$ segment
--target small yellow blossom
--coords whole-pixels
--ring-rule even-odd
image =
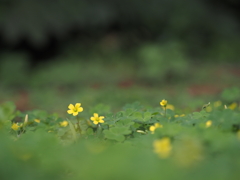
[[[155,129],[160,128],[162,128],[164,126],[159,123],[155,123],[154,125],[150,126],[149,130],[153,133],[152,134],[154,133]]]
[[[170,109],[170,110],[174,111],[175,107],[173,105],[169,104],[167,104],[166,109]]]
[[[214,103],[214,107],[218,107],[222,105],[222,102],[221,101],[217,101],[215,102]]]
[[[99,118],[99,116],[96,112],[95,114],[94,112],[93,117],[89,118],[93,121],[93,123],[97,125],[97,124],[102,123],[104,123],[104,119],[103,121],[104,117],[105,116],[100,116]]]
[[[65,120],[65,121],[60,122],[60,126],[63,127],[69,126],[68,125],[68,121]]]
[[[40,120],[38,119],[34,119],[35,122],[40,123]]]
[[[237,106],[238,104],[235,102],[228,106],[229,109],[234,110]]]
[[[209,107],[206,107],[206,112],[211,112],[212,111],[212,107],[211,106],[207,106]]]
[[[11,127],[13,130],[17,131],[21,126],[18,125],[18,123],[13,123]]]
[[[153,144],[154,148],[154,152],[158,154],[160,158],[165,158],[169,157],[169,156],[171,153],[172,148],[170,140],[168,137],[164,137],[166,138],[163,138],[159,140],[155,140]]]
[[[79,112],[82,112],[83,110],[82,106],[81,108],[81,103],[76,103],[75,106],[72,104],[71,104],[67,107],[70,109],[66,112],[69,114],[73,114],[73,116],[77,116]]]
[[[180,115],[174,115],[175,119],[177,117],[184,117],[185,115],[186,114],[182,114]]]
[[[212,125],[212,121],[210,120],[209,119],[206,123],[206,128],[210,127]]]
[[[167,100],[163,99],[160,103],[161,106],[166,107],[167,105]]]

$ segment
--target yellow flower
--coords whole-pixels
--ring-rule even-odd
[[[218,107],[222,105],[222,102],[221,101],[217,101],[215,102],[214,103],[214,107]]]
[[[38,119],[34,119],[35,122],[40,123],[40,120]]]
[[[167,100],[163,99],[160,103],[161,106],[166,107],[167,105]]]
[[[169,138],[168,137],[164,137],[166,138],[163,138],[159,140],[155,140],[153,144],[154,148],[154,152],[158,154],[160,158],[165,158],[169,157],[170,154],[172,149],[171,143]]]
[[[60,122],[60,126],[63,127],[69,126],[68,125],[68,121],[65,120],[65,121]]]
[[[93,121],[94,124],[103,123],[104,123],[104,119],[103,121],[104,116],[100,116],[99,118],[99,116],[96,112],[95,114],[94,112],[93,117],[89,118]]]
[[[166,109],[170,109],[170,110],[174,111],[175,107],[173,105],[169,104],[167,104]]]
[[[152,134],[154,133],[155,129],[160,128],[162,128],[164,126],[159,123],[155,123],[154,125],[150,126],[149,130],[153,133]]]
[[[174,115],[175,119],[177,117],[184,117],[185,115],[186,114],[182,114],[180,115]]]
[[[13,130],[17,131],[21,126],[18,125],[18,123],[13,123],[11,127]]]
[[[210,127],[212,125],[212,121],[210,120],[209,119],[206,123],[206,128]]]
[[[210,106],[206,107],[206,111],[209,112],[213,111],[212,110],[212,108],[213,107]]]
[[[83,110],[82,106],[81,108],[81,103],[76,103],[75,106],[72,104],[71,104],[67,107],[70,109],[66,112],[69,114],[73,114],[73,116],[77,116],[79,112],[82,112]]]
[[[228,106],[229,109],[234,110],[237,106],[238,104],[235,102]]]

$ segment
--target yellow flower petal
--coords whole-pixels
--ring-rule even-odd
[[[75,106],[75,108],[79,108],[81,105],[81,103],[76,103]]]
[[[73,116],[77,116],[78,114],[78,112],[73,112],[73,114],[72,112]]]
[[[82,106],[81,108],[80,106],[77,110],[78,112],[82,112],[83,110]]]
[[[75,105],[71,104],[67,107],[72,110],[73,108],[74,110],[74,106]]]
[[[93,123],[97,125],[98,123],[98,121],[93,121]]]
[[[104,120],[100,119],[102,120],[99,120],[99,123],[104,123]]]
[[[97,118],[98,116],[98,114],[96,113],[94,113],[94,117]]]
[[[67,112],[68,114],[72,114],[73,112],[73,110],[68,110]]]

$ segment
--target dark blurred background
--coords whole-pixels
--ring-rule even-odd
[[[21,90],[22,96],[27,96],[25,92],[31,87],[31,92],[36,88],[46,88],[55,87],[60,88],[61,92],[67,89],[73,89],[77,86],[88,86],[95,89],[107,84],[115,84],[121,88],[129,87],[133,84],[142,84],[149,86],[164,83],[174,83],[185,84],[191,82],[202,82],[208,80],[210,84],[214,82],[218,85],[222,82],[227,82],[219,88],[227,87],[232,82],[231,75],[237,80],[240,74],[239,70],[240,30],[240,2],[236,0],[150,0],[141,1],[137,0],[32,0],[0,0],[0,73],[1,87]],[[201,88],[205,91],[216,92],[220,91],[214,87],[194,87],[187,90],[193,94]],[[5,89],[1,96],[7,97]],[[216,68],[221,62],[225,65]],[[211,82],[209,77],[213,77]]]
[[[8,51],[20,51],[25,52],[30,56],[29,61],[34,65],[40,61],[47,61],[54,57],[59,55],[67,49],[79,47],[84,52],[92,48],[96,48],[97,44],[103,48],[120,49],[126,51],[138,47],[147,42],[153,42],[163,44],[170,42],[178,42],[191,57],[206,57],[217,60],[237,61],[240,44],[240,2],[237,0],[186,0],[182,1],[172,0],[148,0],[144,1],[132,0],[67,0],[54,0],[50,1],[46,0],[0,0],[0,47],[1,53]]]

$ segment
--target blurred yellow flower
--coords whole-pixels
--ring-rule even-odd
[[[174,115],[174,117],[184,117],[185,115],[186,114],[183,114],[179,115]]]
[[[169,156],[171,152],[172,148],[170,140],[170,138],[166,137],[164,138],[163,138],[159,140],[155,140],[153,144],[154,150],[154,152],[158,154],[160,158],[165,158],[169,157]]]
[[[221,101],[217,101],[215,102],[214,103],[214,107],[218,107],[222,105],[222,102]]]
[[[228,106],[229,109],[234,110],[237,106],[238,104],[235,102]]]
[[[82,112],[83,110],[82,106],[81,108],[81,103],[76,103],[75,106],[72,104],[71,104],[67,107],[70,109],[66,112],[69,114],[73,114],[73,116],[77,116],[79,112]]]
[[[167,105],[167,100],[163,99],[160,103],[161,106],[166,107]]]
[[[206,111],[209,112],[213,111],[212,110],[212,108],[213,107],[210,106],[206,107]]]
[[[38,119],[34,119],[35,122],[40,123],[40,120]]]
[[[164,126],[159,123],[155,123],[154,125],[150,126],[149,130],[153,133],[152,134],[154,133],[155,129],[160,128],[162,128]]]
[[[17,131],[21,126],[18,125],[18,123],[13,123],[11,127],[13,130]]]
[[[170,109],[170,110],[174,111],[175,107],[173,105],[169,104],[167,104],[166,109]]]
[[[105,116],[100,116],[99,118],[99,116],[96,112],[95,114],[94,112],[93,117],[89,118],[93,121],[93,123],[97,125],[97,124],[102,123],[104,123],[104,119],[103,121],[104,117]]]
[[[65,120],[65,121],[60,122],[60,126],[63,127],[69,126],[68,125],[68,121]]]
[[[206,128],[210,127],[212,125],[212,121],[210,120],[209,119],[206,123]]]

